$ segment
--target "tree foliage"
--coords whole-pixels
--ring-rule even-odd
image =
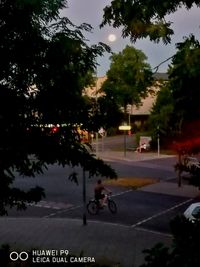
[[[174,100],[174,108],[176,112],[177,121],[181,121],[179,131],[185,130],[186,131],[187,123],[193,121],[193,122],[199,119],[200,113],[199,103],[200,91],[198,85],[200,81],[200,68],[199,64],[200,56],[200,45],[193,35],[189,37],[182,43],[178,43],[177,46],[178,51],[173,58],[172,62],[172,66],[169,70],[170,88],[172,92],[172,96]],[[190,132],[195,129],[190,128]]]
[[[158,134],[163,145],[167,140],[167,138],[172,137],[173,133],[173,129],[171,123],[172,116],[174,112],[174,108],[172,94],[170,89],[169,88],[167,83],[163,83],[165,84],[160,85],[160,89],[157,93],[157,96],[156,101],[153,106],[152,109],[150,116],[148,120],[148,125],[152,135],[153,139],[153,140],[157,140]]]
[[[47,164],[80,165],[91,175],[100,173],[106,176],[116,177],[116,173],[101,161],[94,158],[80,142],[77,126],[81,124],[86,128],[90,119],[88,107],[82,95],[82,89],[90,83],[92,77],[90,73],[94,73],[96,66],[96,57],[101,55],[109,48],[102,43],[89,47],[82,32],[91,30],[91,26],[86,24],[76,26],[66,18],[59,16],[60,9],[66,6],[66,0],[1,0],[0,5],[0,97],[1,102],[0,109],[0,211],[3,215],[6,211],[5,207],[14,205],[20,208],[24,208],[25,202],[39,201],[44,194],[43,188],[36,188],[26,192],[12,186],[15,171],[21,175],[32,176],[43,171]],[[45,127],[50,124],[59,126],[55,132],[50,128]]]
[[[92,131],[98,131],[101,127],[105,129],[114,128],[118,126],[123,119],[123,114],[118,105],[114,99],[110,99],[107,95],[102,95],[96,99],[92,98],[89,99],[90,105],[91,114],[91,118],[89,122],[89,126]]]
[[[171,224],[171,228],[173,236],[173,242],[171,247],[167,247],[160,243],[155,246],[151,249],[144,250],[146,254],[145,263],[140,267],[161,267],[159,266],[166,267],[196,267],[200,266],[200,241],[199,237],[200,233],[200,222],[198,221],[194,223],[189,221],[182,216],[178,216],[172,220]]]
[[[145,97],[148,91],[148,87],[152,82],[152,74],[151,70],[150,65],[146,62],[147,58],[142,51],[130,46],[126,46],[126,47],[123,51],[116,54],[114,53],[111,57],[111,63],[110,68],[107,73],[107,80],[103,83],[102,89],[105,93],[108,98],[116,102],[119,107],[124,107],[125,112],[127,104],[134,104],[137,106],[141,103],[141,99]]]
[[[161,140],[166,142],[166,140],[171,143],[170,147],[177,152],[179,156],[179,160],[176,166],[176,169],[179,173],[179,186],[181,183],[181,173],[184,171],[189,172],[192,177],[189,181],[196,186],[199,186],[200,182],[198,178],[199,177],[199,173],[198,169],[191,169],[186,166],[184,160],[189,155],[198,154],[200,150],[200,141],[199,136],[200,126],[200,122],[199,118],[200,114],[200,108],[198,99],[200,98],[200,93],[198,85],[200,81],[200,69],[199,65],[200,55],[200,45],[193,35],[189,36],[191,37],[185,38],[184,42],[177,44],[177,53],[173,56],[172,63],[169,69],[169,79],[165,87],[160,90],[150,118],[150,122],[152,126],[159,123],[161,131]]]
[[[188,145],[189,139],[193,139],[199,136],[200,123],[199,120],[200,113],[199,102],[200,93],[198,85],[200,77],[199,56],[200,58],[200,43],[197,41],[192,34],[189,38],[185,38],[184,42],[177,44],[177,53],[173,57],[168,73],[169,79],[164,87],[158,92],[158,96],[155,105],[154,105],[150,119],[151,123],[159,123],[161,127],[168,137],[173,137],[173,139],[182,143],[181,146],[184,147],[184,143]]]
[[[166,21],[166,16],[176,11],[183,6],[189,9],[195,4],[199,7],[200,5],[200,1],[198,0],[145,0],[112,0],[110,5],[106,6],[104,9],[104,14],[103,21],[101,26],[108,24],[116,28],[123,27],[122,32],[122,36],[125,37],[130,36],[131,40],[135,42],[137,39],[149,37],[151,41],[158,42],[161,38],[165,44],[169,43],[171,40],[171,35],[174,33],[171,27],[172,23],[171,21]]]

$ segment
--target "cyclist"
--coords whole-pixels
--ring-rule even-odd
[[[105,192],[110,193],[112,192],[109,189],[105,188],[105,187],[102,183],[101,179],[99,179],[96,184],[94,188],[95,199],[97,200],[101,207],[106,206],[107,199],[107,195],[103,194],[103,191],[107,191]]]

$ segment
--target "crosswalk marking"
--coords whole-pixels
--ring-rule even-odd
[[[42,208],[53,209],[57,210],[66,209],[73,207],[73,205],[69,203],[58,202],[48,201],[41,201],[37,203],[29,203],[28,205],[30,206]]]

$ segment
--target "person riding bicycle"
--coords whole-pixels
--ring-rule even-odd
[[[103,191],[107,191],[105,192],[110,193],[112,192],[109,189],[105,188],[105,187],[102,183],[101,179],[99,179],[96,184],[94,188],[95,199],[99,202],[100,206],[106,206],[107,199],[107,195],[103,194]]]

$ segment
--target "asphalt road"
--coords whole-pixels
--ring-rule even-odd
[[[152,193],[148,193],[139,191],[132,191],[126,191],[119,193],[115,196],[113,198],[117,205],[118,210],[117,214],[111,214],[107,207],[100,211],[100,213],[96,215],[87,215],[88,220],[100,221],[134,227],[145,229],[149,231],[153,231],[161,233],[170,234],[170,221],[177,215],[182,213],[188,205],[188,198],[170,196]],[[81,218],[83,213],[83,206],[78,207],[73,207],[64,211],[54,211],[46,217],[60,217]]]
[[[116,161],[108,162],[116,171],[119,177],[139,177],[143,178],[147,177],[150,178],[154,178],[164,180],[170,180],[176,176],[173,165],[175,164],[175,159],[173,158],[163,158],[165,159],[151,160],[138,162],[130,162]]]
[[[188,205],[188,198],[172,196],[127,189],[122,187],[110,187],[113,193],[113,198],[117,204],[118,210],[117,214],[114,215],[109,212],[107,208],[101,211],[98,215],[92,216],[88,214],[87,217],[88,220],[102,221],[102,222],[118,224],[131,227],[137,227],[149,231],[153,231],[165,234],[170,233],[169,224],[170,220],[176,215],[183,212]],[[40,175],[34,178],[28,178],[16,177],[15,185],[21,188],[27,189],[34,185],[38,185],[44,187],[46,192],[46,199],[38,203],[28,207],[26,211],[17,211],[13,209],[9,211],[9,216],[18,217],[46,217],[50,218],[55,217],[59,217],[82,218],[83,213],[82,198],[81,169],[75,169],[80,175],[79,184],[78,186],[67,179],[68,175],[75,170],[68,168],[64,168],[56,166],[50,166],[48,171],[44,175]],[[109,162],[116,170],[120,176],[154,177],[167,180],[172,178],[173,172],[168,160],[168,162],[160,162],[159,166],[163,165],[163,169],[154,166],[158,166],[156,162],[152,161],[135,163]],[[97,178],[87,179],[87,200],[93,196],[93,190],[94,184]]]

